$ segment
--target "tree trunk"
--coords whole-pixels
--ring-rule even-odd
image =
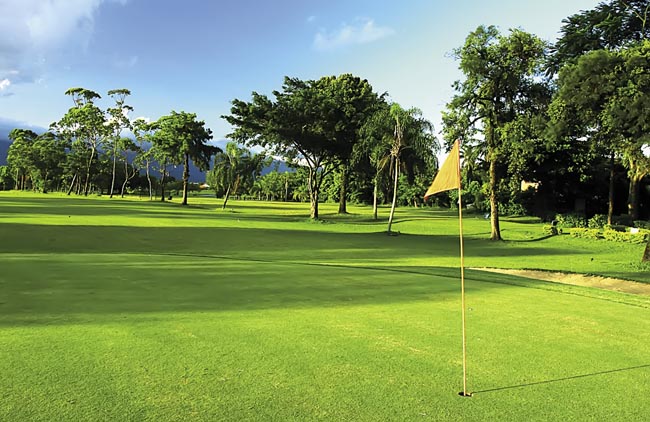
[[[346,200],[347,192],[347,165],[343,164],[341,167],[340,193],[339,196],[339,207],[338,214],[347,214],[347,204]]]
[[[146,168],[146,176],[148,181],[149,191],[149,195],[150,201],[153,200],[152,183],[150,176],[150,173],[149,162],[147,159]]]
[[[160,182],[161,188],[161,201],[164,202],[165,200],[165,186],[166,166],[166,160],[161,168],[161,178]]]
[[[628,204],[628,213],[632,220],[634,221],[639,219],[639,208],[638,204],[639,200],[639,190],[641,178],[636,175],[630,177],[629,189]]]
[[[310,218],[315,220],[319,218],[318,200],[319,195],[317,183],[316,176],[313,172],[318,171],[311,168],[309,170],[309,178],[308,182],[309,186],[310,206]]]
[[[189,155],[185,153],[184,160],[183,181],[183,199],[181,205],[187,205],[188,188],[189,174]]]
[[[394,180],[393,197],[390,214],[388,223],[388,227],[387,231],[389,235],[393,232],[391,230],[396,206],[397,192],[398,187],[399,167],[399,159],[397,158],[395,159],[394,176]]]
[[[612,224],[612,220],[614,209],[614,203],[615,195],[614,197],[615,179],[614,181],[615,175],[615,154],[612,150],[610,157],[610,171],[609,190],[608,207],[607,224],[610,225]]]
[[[285,174],[285,189],[284,198],[284,202],[288,202],[288,192],[289,188],[288,183],[288,176],[289,175]]]
[[[497,192],[496,162],[495,157],[491,157],[490,164],[489,172],[490,182],[490,206],[491,214],[490,212],[491,226],[491,235],[490,240],[502,240],[500,232],[499,217],[498,211]]]
[[[376,220],[378,219],[378,203],[377,205],[378,198],[377,200],[378,192],[378,181],[376,176],[374,181],[373,202],[373,219]]]
[[[227,205],[228,200],[230,195],[230,186],[228,186],[227,190],[224,197],[224,202],[222,208],[222,210],[225,210]]]
[[[94,147],[91,149],[91,153],[86,170],[86,177],[83,190],[84,194],[84,196],[87,196],[89,192],[90,186],[90,173],[91,167],[95,152],[95,148]]]
[[[73,178],[69,188],[67,191],[67,192],[68,197],[71,193],[74,187],[75,182],[77,178],[77,174],[76,172],[73,176]]]
[[[113,198],[114,189],[116,174],[116,155],[117,143],[118,142],[114,141],[113,155],[112,172],[112,178],[109,198]]]
[[[646,246],[642,260],[642,262],[650,262],[650,239],[646,245]]]

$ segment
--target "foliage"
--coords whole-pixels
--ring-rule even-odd
[[[563,25],[560,31],[560,36],[553,48],[552,54],[549,61],[549,70],[556,73],[563,64],[580,57],[588,52],[598,50],[616,50],[630,45],[647,38],[650,34],[650,27],[648,20],[649,5],[647,0],[610,0],[599,3],[594,9],[584,10],[563,20]]]
[[[508,166],[508,160],[521,155],[512,153],[512,149],[519,144],[525,144],[532,136],[539,103],[547,91],[544,82],[540,80],[541,68],[546,46],[542,40],[521,30],[512,30],[508,36],[501,35],[495,27],[480,26],[467,37],[464,46],[453,51],[460,64],[460,69],[466,78],[453,84],[456,94],[449,104],[443,116],[445,140],[450,144],[461,138],[462,144],[481,149],[477,152],[489,165],[489,190],[492,240],[500,240],[498,184]]]
[[[194,113],[172,111],[171,114],[162,117],[155,123],[157,131],[153,140],[164,159],[170,163],[183,165],[183,193],[182,204],[187,205],[189,175],[189,163],[190,159],[202,172],[208,170],[211,156],[220,150],[216,147],[206,144],[213,137],[210,129],[205,127],[204,121],[199,121]]]
[[[587,227],[587,222],[584,216],[579,214],[570,213],[566,214],[558,214],[554,217],[558,227],[563,228],[583,228]]]
[[[363,119],[376,98],[367,82],[351,75],[342,75],[338,77],[325,77],[318,80],[303,81],[299,79],[286,77],[281,91],[273,91],[274,100],[253,91],[251,101],[247,102],[236,99],[232,102],[231,115],[223,116],[235,129],[229,137],[250,146],[256,145],[264,147],[272,154],[284,157],[286,161],[295,166],[305,166],[308,171],[308,181],[312,219],[318,219],[318,204],[323,181],[328,174],[336,169],[340,162],[341,157],[346,157],[351,153],[353,144],[356,139],[352,137],[358,130]]]
[[[628,231],[621,231],[605,228],[606,229],[584,228],[575,228],[570,231],[571,236],[581,238],[596,240],[605,240],[615,242],[624,242],[636,244],[644,244],[650,240],[650,231],[646,230],[638,233],[632,233]]]
[[[607,224],[607,216],[602,214],[597,214],[590,218],[587,223],[587,227],[593,229],[600,229],[604,228]]]

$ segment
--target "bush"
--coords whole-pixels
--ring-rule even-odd
[[[605,229],[603,233],[603,238],[606,240],[620,242],[625,242],[638,244],[645,243],[648,237],[648,234],[643,232],[635,233],[614,231]]]
[[[571,236],[577,238],[581,238],[595,240],[603,239],[604,240],[618,242],[624,242],[638,244],[646,243],[650,237],[650,231],[644,230],[637,233],[632,233],[624,231],[619,231],[608,228],[603,230],[590,228],[575,228],[571,230]]]
[[[543,231],[545,235],[552,236],[562,234],[562,229],[550,224],[548,224],[543,226]]]
[[[558,214],[555,216],[555,220],[560,228],[586,228],[587,226],[585,218],[581,215],[577,214]]]
[[[589,239],[596,240],[604,238],[600,230],[599,229],[583,228],[574,228],[570,233],[572,237]]]
[[[588,220],[587,224],[588,228],[596,229],[600,229],[604,228],[607,223],[607,216],[601,214],[597,214]]]
[[[642,229],[650,230],[650,221],[646,221],[638,220],[636,221],[634,221],[634,227]]]
[[[512,202],[503,206],[503,214],[509,216],[516,217],[525,216],[527,215],[527,211],[525,207],[518,203]]]

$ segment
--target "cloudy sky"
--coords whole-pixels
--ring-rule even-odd
[[[63,93],[70,87],[84,87],[105,95],[109,89],[128,88],[133,92],[128,102],[135,108],[134,115],[156,119],[172,110],[194,112],[212,128],[216,139],[224,138],[231,128],[218,116],[228,113],[232,98],[249,99],[251,91],[266,93],[279,88],[285,75],[306,79],[349,72],[368,79],[377,92],[388,92],[393,100],[406,107],[419,106],[440,131],[440,112],[453,93],[451,83],[461,77],[449,52],[462,44],[467,34],[481,24],[496,24],[503,32],[517,26],[550,41],[555,39],[563,18],[581,10],[593,8],[598,0],[390,0],[213,0],[0,0],[0,126],[45,127],[62,116],[73,103]]]

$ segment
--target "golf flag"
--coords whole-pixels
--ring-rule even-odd
[[[424,197],[425,201],[431,195],[444,191],[454,189],[460,189],[460,163],[459,142],[457,139],[449,155],[441,167],[432,184],[429,188]]]
[[[465,397],[471,397],[472,395],[467,388],[467,362],[466,339],[466,319],[464,261],[464,247],[463,236],[462,213],[461,179],[460,166],[460,153],[459,140],[457,140],[454,145],[449,155],[441,167],[432,184],[429,188],[424,197],[425,200],[430,196],[437,193],[453,189],[458,189],[459,232],[460,248],[460,265],[462,330],[462,355],[463,377],[463,390],[459,394]]]

